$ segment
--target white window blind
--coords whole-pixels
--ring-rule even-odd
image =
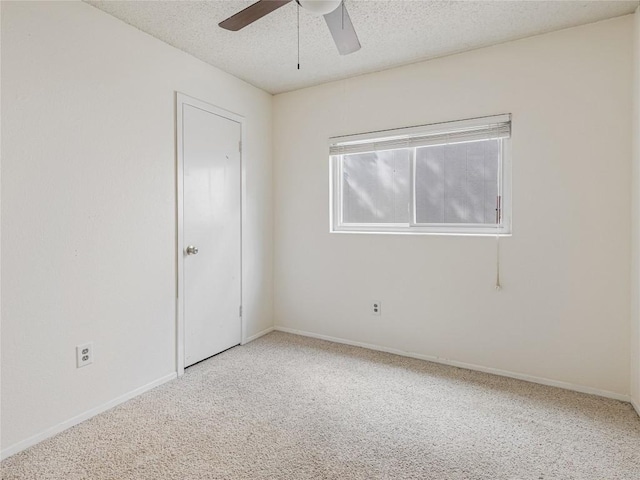
[[[481,140],[509,138],[511,133],[511,126],[510,115],[502,115],[500,116],[430,125],[422,127],[415,127],[393,131],[382,132],[332,139],[330,146],[330,155],[339,155],[399,149],[468,142]]]

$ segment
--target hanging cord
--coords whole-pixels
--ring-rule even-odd
[[[498,233],[496,235],[496,283],[495,287],[496,291],[500,291],[502,288],[500,281],[500,237]]]
[[[502,217],[502,196],[498,194],[496,201],[496,282],[495,287],[496,291],[500,291],[502,288],[500,280],[500,234],[499,230]]]
[[[297,69],[300,70],[300,4],[296,2],[297,4]]]

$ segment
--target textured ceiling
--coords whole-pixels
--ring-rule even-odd
[[[390,0],[386,1],[344,0],[362,45],[362,50],[347,56],[339,56],[323,18],[300,9],[300,70],[297,70],[297,52],[296,3],[288,4],[240,31],[232,32],[218,28],[217,23],[254,2],[242,0],[210,1],[110,1],[86,0],[92,5],[204,61],[271,93],[279,93],[401,65],[631,13],[638,7],[638,1],[420,1]]]

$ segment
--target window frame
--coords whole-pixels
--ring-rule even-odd
[[[450,235],[463,236],[512,236],[511,219],[511,137],[497,139],[500,143],[498,193],[501,199],[501,222],[496,225],[492,224],[416,223],[416,149],[420,146],[406,147],[399,146],[388,150],[410,149],[410,161],[409,223],[343,223],[343,195],[344,189],[343,162],[345,154],[329,154],[330,166],[329,196],[330,206],[330,233],[337,233]],[[462,130],[489,124],[498,119],[511,121],[511,114],[503,115],[413,127],[331,138],[328,144],[337,145],[398,136],[415,136],[431,132],[437,132],[455,129]],[[468,143],[472,141],[483,141],[483,140],[457,141],[438,143],[431,146],[459,143]]]

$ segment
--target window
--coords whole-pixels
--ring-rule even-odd
[[[508,151],[511,126],[510,115],[497,116],[366,134],[332,138],[330,144],[331,178],[331,232],[408,233],[428,233],[482,235],[510,234],[510,204]]]

